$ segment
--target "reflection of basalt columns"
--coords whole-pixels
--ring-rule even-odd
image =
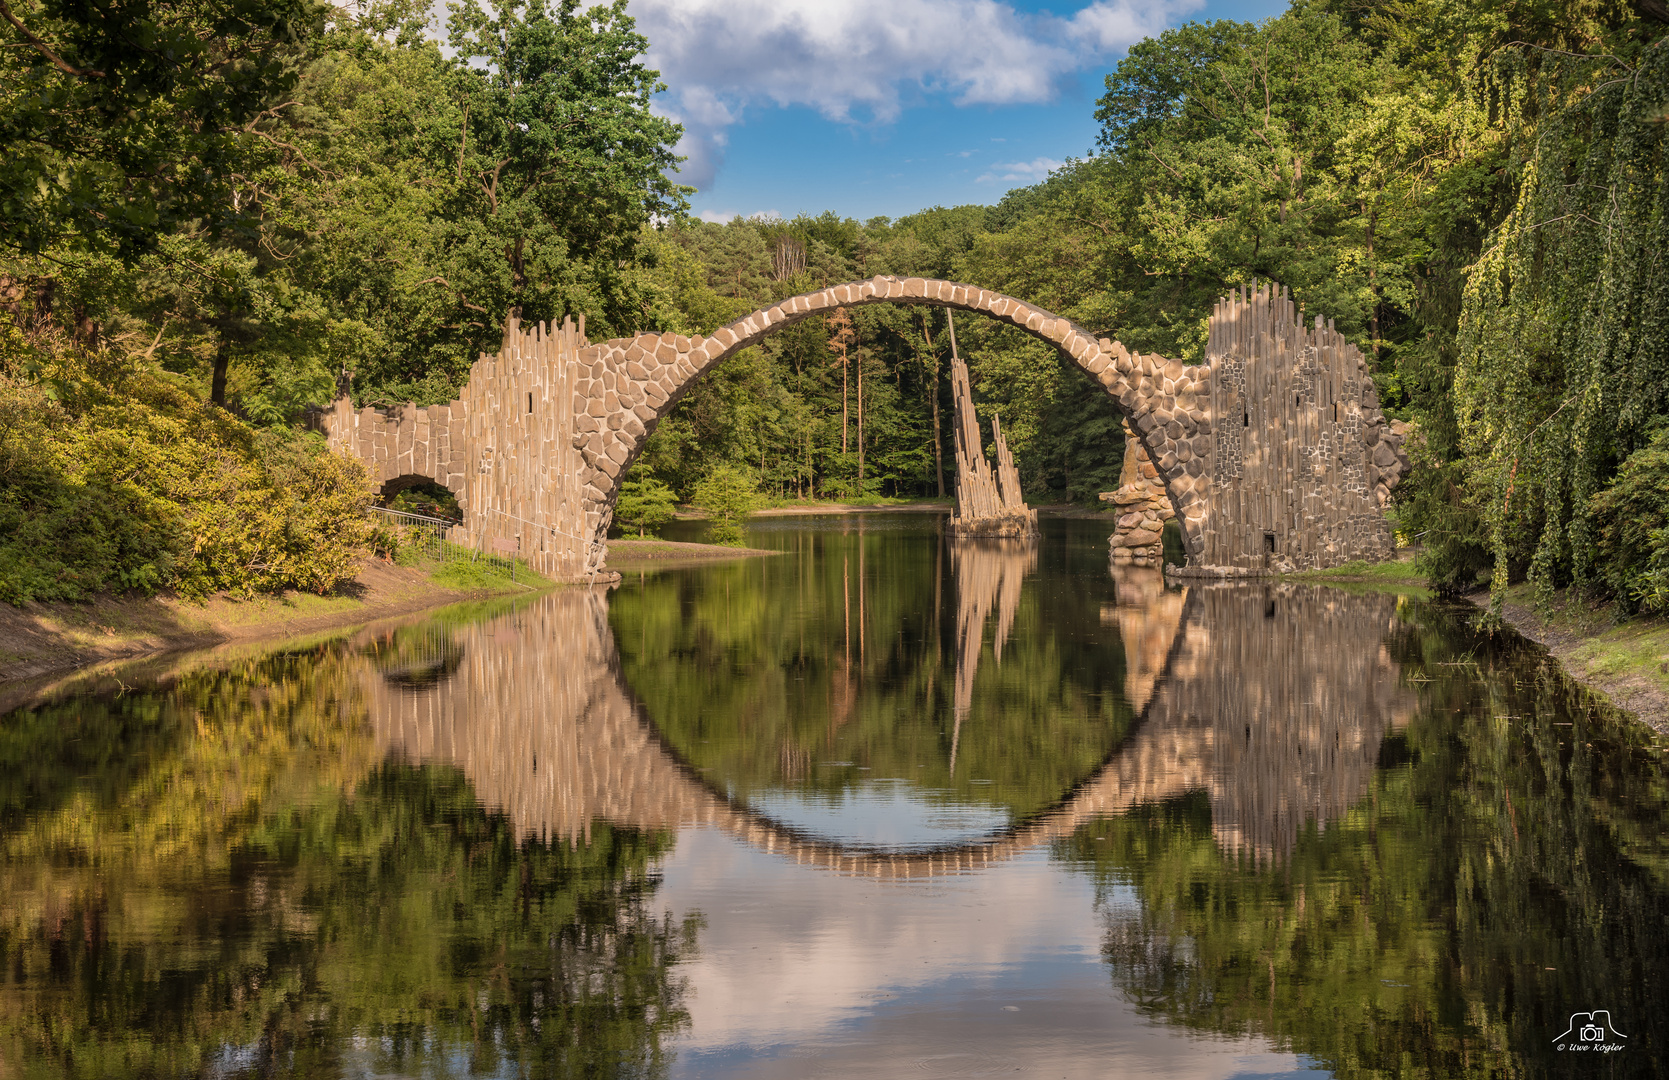
[[[1323,822],[1338,816],[1366,791],[1382,736],[1412,708],[1382,641],[1392,614],[1392,602],[1313,587],[1192,586],[1165,671],[1135,732],[1059,804],[1013,828],[973,842],[903,851],[824,841],[782,825],[728,798],[668,749],[624,684],[602,596],[579,590],[550,593],[513,614],[455,629],[440,655],[451,669],[429,685],[413,685],[402,669],[389,679],[368,663],[368,704],[379,744],[389,753],[450,760],[466,773],[482,803],[506,812],[521,835],[582,840],[596,818],[646,830],[705,823],[760,849],[806,865],[877,878],[918,878],[973,871],[1070,835],[1094,818],[1196,790],[1209,792],[1216,832],[1226,848],[1280,855],[1307,818]],[[1025,572],[1003,558],[978,573],[1001,618],[1004,594]]]
[[[1037,566],[1037,545],[1029,540],[995,538],[953,540],[951,551],[957,591],[957,645],[950,766],[953,773],[961,727],[972,702],[974,681],[982,651],[984,627],[994,607],[997,612],[997,624],[993,639],[995,659],[1000,664],[1003,647],[1010,634],[1020,600],[1023,578]]]
[[[1159,567],[1163,565],[1162,531],[1165,523],[1176,516],[1156,469],[1140,441],[1135,438],[1126,421],[1124,425],[1125,453],[1117,492],[1102,492],[1099,499],[1116,504],[1118,516],[1113,534],[1109,537],[1110,559],[1113,566]]]
[[[1163,723],[1175,744],[1206,755],[1214,832],[1223,848],[1264,856],[1285,854],[1307,819],[1321,825],[1342,815],[1369,787],[1383,738],[1411,716],[1415,698],[1400,682],[1399,669],[1383,643],[1395,618],[1395,598],[1378,595],[1354,596],[1324,587],[1284,584],[1263,586],[1210,584],[1190,588],[1188,618],[1163,683],[1150,708],[1148,723]]]
[[[1158,568],[1136,568],[1116,565],[1111,570],[1115,585],[1115,603],[1102,605],[1101,624],[1117,627],[1124,652],[1126,697],[1138,715],[1146,709],[1167,665],[1178,634],[1185,605],[1185,591],[1169,586]]]

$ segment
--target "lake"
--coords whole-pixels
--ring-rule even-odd
[[[628,570],[619,586],[472,603],[313,639],[161,658],[84,676],[0,718],[0,1078],[49,1077],[1427,1077],[1656,1076],[1669,1067],[1669,765],[1662,736],[1593,702],[1532,644],[1473,630],[1471,610],[1360,588],[1269,581],[1169,585],[1155,572],[1109,572],[1104,521],[1046,519],[1039,543],[946,541],[932,514],[758,519],[748,541],[780,556]]]

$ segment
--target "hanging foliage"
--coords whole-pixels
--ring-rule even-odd
[[[1578,55],[1518,44],[1500,49],[1484,67],[1481,87],[1511,140],[1518,198],[1494,233],[1468,281],[1461,318],[1454,392],[1473,497],[1480,499],[1495,560],[1492,588],[1498,606],[1509,579],[1528,575],[1544,602],[1558,584],[1595,580],[1596,523],[1589,503],[1629,454],[1649,441],[1651,421],[1669,410],[1669,178],[1665,174],[1665,108],[1669,101],[1669,45],[1661,41],[1626,49],[1614,45],[1603,55]]]

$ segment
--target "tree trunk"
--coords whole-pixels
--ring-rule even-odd
[[[849,427],[848,404],[849,399],[848,386],[849,361],[843,347],[842,367],[843,404],[842,421],[842,454],[846,454],[848,450],[848,433]]]
[[[227,376],[230,362],[230,340],[223,333],[218,344],[213,363],[210,399],[211,403],[221,407],[225,406]]]
[[[860,498],[864,495],[864,440],[863,429],[862,358],[860,350],[857,369],[857,445],[858,467],[858,494]]]
[[[939,396],[939,367],[931,340],[929,328],[924,318],[923,328],[928,354],[931,359],[930,396],[930,404],[933,420],[933,443],[938,497],[942,497],[945,493]]]

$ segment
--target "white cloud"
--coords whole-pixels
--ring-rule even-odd
[[[1063,166],[1064,162],[1046,157],[1038,157],[1029,162],[1020,162],[998,163],[992,165],[990,170],[977,178],[975,182],[982,183],[995,182],[1033,184],[1043,180],[1051,172]]]
[[[749,220],[764,221],[781,220],[782,216],[778,210],[771,209],[744,214],[731,210],[724,211],[704,210],[699,215],[700,219],[711,223],[726,224],[738,217],[743,217]]]
[[[1027,14],[997,0],[634,0],[629,9],[651,44],[649,60],[670,87],[659,108],[686,126],[679,152],[689,157],[679,178],[698,187],[707,186],[722,163],[727,131],[752,107],[808,107],[837,122],[890,123],[915,96],[943,93],[962,106],[1041,103],[1052,99],[1062,78],[1161,31],[1180,15],[1202,6],[1204,0],[1097,0],[1068,17]]]

